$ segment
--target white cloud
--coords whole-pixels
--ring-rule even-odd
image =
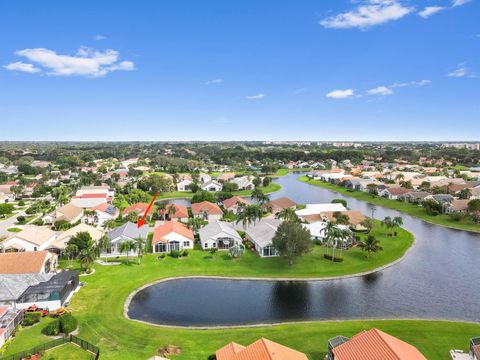
[[[378,87],[368,90],[367,93],[369,95],[373,95],[384,96],[391,95],[393,94],[393,90],[385,86],[378,86]]]
[[[223,79],[212,79],[214,80],[209,80],[204,83],[207,85],[216,84],[220,84],[223,83]]]
[[[452,2],[452,6],[455,7],[464,5],[470,2],[472,0],[453,0]]]
[[[254,100],[261,99],[265,97],[265,94],[261,93],[258,94],[250,96],[246,96],[246,99],[250,100]]]
[[[441,11],[446,9],[445,7],[441,6],[427,6],[429,7],[425,7],[424,10],[421,11],[417,14],[420,16],[425,19],[429,18],[431,16]]]
[[[402,83],[397,82],[389,86],[390,88],[394,88],[413,87],[422,87],[431,84],[431,82],[430,80],[422,79],[424,80],[406,82]]]
[[[106,38],[106,36],[100,35],[96,35],[94,38],[94,40],[98,41],[105,40]]]
[[[456,69],[453,70],[446,75],[449,77],[453,77],[460,78],[466,76],[468,73],[468,69],[463,65],[465,64],[459,64]]]
[[[352,97],[355,95],[355,90],[351,89],[346,89],[344,90],[334,90],[326,94],[326,98],[327,97],[335,99],[344,99]]]
[[[403,5],[397,0],[368,0],[363,2],[363,4],[348,12],[343,13],[323,19],[320,23],[323,26],[327,28],[341,29],[354,28],[365,28],[386,23],[390,21],[397,20],[411,13],[414,9]]]
[[[36,73],[41,71],[41,70],[33,66],[32,64],[20,62],[16,62],[3,66],[5,69],[13,71],[17,71],[29,73]]]
[[[109,49],[103,52],[94,50],[87,47],[80,47],[74,56],[57,54],[55,51],[44,48],[36,48],[20,50],[14,54],[25,58],[45,72],[48,76],[74,76],[97,77],[102,77],[113,71],[131,71],[135,69],[133,61],[119,61],[119,52]]]

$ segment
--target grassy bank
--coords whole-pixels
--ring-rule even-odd
[[[306,176],[298,177],[298,180],[310,184],[320,187],[373,204],[396,210],[416,217],[426,221],[432,223],[456,229],[476,232],[480,232],[480,224],[475,224],[471,219],[467,218],[457,221],[452,220],[449,216],[443,214],[441,215],[433,216],[426,213],[425,209],[417,205],[412,204],[395,200],[386,199],[363,192],[344,188],[340,186],[335,185],[316,180],[309,180]]]

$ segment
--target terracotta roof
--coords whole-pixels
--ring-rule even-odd
[[[307,356],[300,352],[287,347],[264,338],[262,338],[246,347],[233,342],[216,351],[216,359],[219,360],[308,360]]]
[[[450,206],[453,210],[458,211],[464,211],[468,209],[468,203],[471,201],[468,199],[454,199],[450,204]]]
[[[81,208],[69,203],[57,209],[56,212],[58,212],[62,214],[61,218],[66,220],[71,221],[75,219],[80,215],[83,214],[83,208]]]
[[[177,221],[169,221],[164,224],[154,229],[154,233],[152,241],[152,244],[156,244],[160,242],[166,243],[168,240],[164,238],[169,234],[174,233],[181,235],[190,239],[194,241],[194,236],[192,230],[183,224]]]
[[[349,210],[345,211],[341,211],[340,213],[348,216],[350,224],[355,226],[360,224],[364,219],[365,221],[365,215],[359,211],[355,210]],[[334,215],[335,212],[324,212],[320,214],[321,219],[325,218],[329,221],[331,221],[335,219],[333,215]]]
[[[217,205],[213,203],[206,201],[202,201],[204,202],[196,203],[192,204],[191,209],[192,207],[192,213],[195,215],[205,212],[210,215],[219,215],[223,214],[221,208]]]
[[[44,264],[49,257],[56,256],[46,251],[38,251],[34,252],[20,252],[4,253],[0,253],[0,274],[15,274],[38,273],[42,271]]]
[[[133,211],[137,213],[137,215],[143,216],[147,210],[149,204],[145,203],[137,203],[132,205],[131,205],[126,208],[123,210],[123,214],[124,216],[129,214],[129,213]],[[150,215],[153,211],[153,205],[149,212]]]
[[[407,193],[412,192],[412,191],[413,190],[400,187],[389,187],[386,189],[390,194],[395,195],[402,195]]]
[[[177,204],[168,204],[166,207],[166,209],[162,211],[158,211],[159,214],[168,214],[168,212],[172,206],[175,208],[175,213],[170,215],[169,214],[170,218],[188,218],[188,210],[185,206]]]
[[[336,347],[332,350],[336,360],[427,360],[415,347],[392,336],[377,329],[372,329],[360,333],[354,336],[348,341],[343,344]]]
[[[282,197],[277,199],[276,199],[269,202],[268,205],[274,208],[278,208],[283,209],[293,207],[297,204],[287,197]]]
[[[22,239],[33,244],[42,245],[49,240],[54,236],[55,236],[55,232],[46,227],[32,226],[28,228],[10,236],[7,240],[14,238]]]
[[[242,198],[238,196],[234,196],[230,198],[223,201],[223,206],[227,209],[231,208],[237,205],[237,203],[242,203],[248,205],[249,203],[249,202]]]

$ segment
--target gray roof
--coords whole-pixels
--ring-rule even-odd
[[[261,247],[264,247],[270,245],[279,225],[283,222],[277,219],[263,219],[258,222],[247,227],[245,231],[249,237],[253,242]]]
[[[131,222],[127,222],[121,226],[114,229],[110,231],[107,235],[110,240],[113,240],[119,237],[127,237],[133,239],[140,237],[145,240],[147,239],[148,233],[152,231],[150,227],[145,225],[139,228],[138,229],[137,224]]]
[[[209,224],[199,230],[199,235],[202,242],[209,240],[207,239],[217,238],[218,236],[223,237],[231,237],[240,241],[241,241],[241,238],[231,223],[216,220],[218,221],[209,222]]]
[[[33,273],[31,274],[4,274],[0,275],[0,301],[15,301],[31,286],[37,285],[42,282],[48,281],[55,274],[39,274]]]

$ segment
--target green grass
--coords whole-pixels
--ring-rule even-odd
[[[10,228],[8,228],[7,231],[15,233],[21,232],[22,230],[22,229],[14,227]]]
[[[344,252],[344,263],[334,263],[323,258],[324,248],[316,245],[312,252],[290,267],[280,258],[262,259],[250,252],[236,260],[230,260],[225,251],[212,258],[209,254],[199,250],[191,251],[188,257],[181,259],[166,258],[159,261],[155,255],[146,255],[139,266],[134,259],[129,264],[107,267],[95,265],[96,273],[81,279],[87,284],[74,296],[71,308],[79,321],[79,337],[100,346],[102,359],[138,359],[153,356],[159,348],[169,344],[181,346],[182,354],[174,359],[194,360],[205,359],[217,349],[231,341],[248,344],[263,336],[305,352],[313,360],[324,359],[327,339],[339,334],[350,336],[359,331],[373,327],[378,327],[415,344],[432,359],[442,359],[442,354],[450,348],[467,348],[468,338],[480,333],[480,325],[405,321],[369,321],[323,322],[240,329],[216,330],[196,330],[161,328],[127,320],[123,315],[124,302],[128,295],[138,287],[162,278],[190,275],[202,275],[268,277],[321,277],[350,274],[370,270],[393,261],[403,255],[413,241],[412,234],[400,229],[398,237],[393,238],[385,235],[383,228],[377,227],[372,231],[380,240],[384,250],[368,258],[357,247]],[[21,330],[6,352],[11,354],[45,342],[47,338],[39,332],[50,319],[43,319],[42,324]]]
[[[310,184],[324,188],[354,198],[373,204],[396,210],[419,218],[428,222],[452,228],[475,232],[480,232],[480,224],[476,224],[469,218],[465,218],[460,221],[454,221],[448,216],[443,214],[435,216],[430,215],[420,206],[405,202],[383,198],[359,191],[351,190],[335,185],[316,180],[309,180],[306,176],[298,177],[298,180]]]
[[[91,353],[72,343],[67,343],[57,347],[50,350],[46,351],[44,357],[41,359],[50,360],[89,360],[94,359],[94,355]]]

